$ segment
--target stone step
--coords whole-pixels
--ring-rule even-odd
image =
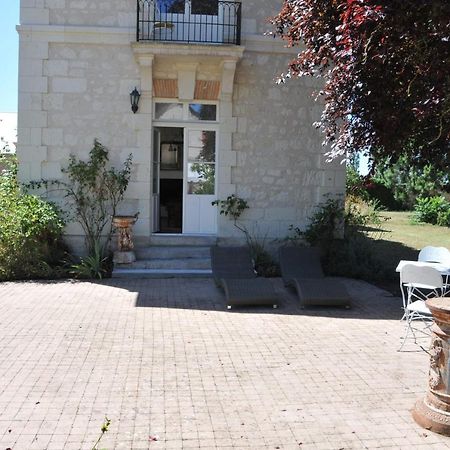
[[[114,266],[118,269],[150,269],[173,270],[210,270],[211,266],[210,257],[206,258],[183,258],[161,259],[141,259],[129,264],[117,264]]]
[[[153,234],[150,238],[150,247],[155,246],[190,246],[209,247],[217,244],[217,235],[190,235],[184,234],[180,235],[168,234]]]
[[[192,270],[184,269],[135,269],[115,268],[112,274],[112,278],[182,278],[212,278],[212,271],[205,269],[190,269]]]
[[[191,258],[210,258],[210,246],[174,246],[176,245],[165,246],[157,245],[153,246],[136,249],[135,253],[138,260],[161,259]]]

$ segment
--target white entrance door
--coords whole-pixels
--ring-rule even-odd
[[[185,129],[184,150],[184,210],[183,233],[198,234],[215,234],[217,227],[217,208],[211,204],[216,198],[216,131],[187,128]]]

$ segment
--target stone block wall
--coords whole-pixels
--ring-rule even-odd
[[[275,79],[286,66],[289,56],[262,52],[246,52],[237,68],[233,104],[234,108],[233,115],[238,119],[238,130],[233,135],[233,148],[237,153],[238,161],[232,172],[232,182],[237,186],[237,195],[248,200],[250,209],[243,213],[242,220],[247,227],[269,237],[281,237],[286,235],[290,224],[304,227],[317,204],[324,200],[326,193],[333,196],[342,194],[345,183],[345,167],[337,161],[332,163],[326,162],[325,149],[321,144],[322,134],[311,125],[320,118],[321,106],[313,101],[313,92],[319,88],[318,84],[306,79],[291,79],[287,84],[277,85]]]
[[[143,243],[150,236],[151,212],[151,74],[143,82],[143,74],[152,72],[160,78],[176,77],[171,61],[152,63],[149,57],[147,66],[140,65],[133,50],[135,35],[136,4],[134,0],[89,1],[77,0],[21,0],[18,147],[21,178],[26,181],[43,178],[52,179],[62,177],[60,168],[66,166],[70,153],[86,159],[95,137],[110,150],[111,163],[117,167],[132,153],[134,162],[132,178],[121,213],[130,214],[140,211],[139,219],[135,226],[135,233]],[[320,117],[321,107],[313,102],[312,93],[317,86],[310,80],[292,80],[286,85],[275,85],[275,77],[286,68],[292,53],[284,48],[282,43],[261,35],[270,27],[264,20],[277,12],[282,2],[266,0],[243,0],[243,45],[246,49],[236,68],[232,101],[222,99],[218,109],[226,120],[220,124],[218,148],[220,199],[233,193],[247,200],[251,208],[242,215],[246,226],[257,233],[271,237],[285,237],[290,224],[304,226],[314,207],[329,193],[335,195],[345,192],[345,167],[338,162],[326,163],[321,143],[322,135],[311,124]],[[218,235],[225,237],[241,237],[240,233],[227,218],[219,216]],[[135,85],[144,93],[138,115],[130,112],[129,92]],[[220,71],[209,71],[197,75],[202,79],[220,79]],[[74,237],[82,232],[72,223],[66,230]]]

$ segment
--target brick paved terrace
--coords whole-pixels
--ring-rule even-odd
[[[101,282],[43,282],[5,283],[0,285],[0,449],[26,450],[39,449],[92,449],[106,415],[113,421],[99,447],[106,449],[294,449],[450,448],[450,440],[420,428],[412,420],[410,410],[426,389],[429,356],[412,343],[406,343],[405,352],[397,353],[404,327],[401,321],[400,300],[363,282],[346,281],[355,300],[353,309],[313,308],[301,311],[293,293],[286,291],[279,280],[273,281],[283,300],[280,309],[260,308],[226,309],[223,295],[210,280],[196,279],[108,280]]]

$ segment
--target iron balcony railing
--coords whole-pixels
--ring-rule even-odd
[[[162,41],[213,44],[231,44],[240,45],[241,39],[241,3],[233,1],[201,0],[137,0],[137,41]]]

